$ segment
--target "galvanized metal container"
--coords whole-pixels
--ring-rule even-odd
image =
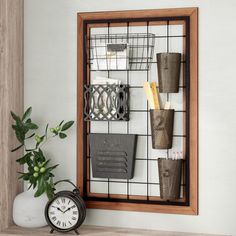
[[[173,108],[168,110],[150,110],[151,129],[152,137],[152,148],[155,149],[168,149],[172,148],[173,127],[174,117],[174,112]]]
[[[157,56],[158,77],[159,83],[159,92],[162,93],[178,93],[179,89],[180,70],[181,66],[181,53],[158,53]]]
[[[160,197],[165,200],[175,200],[180,198],[181,183],[182,173],[182,159],[176,160],[170,159],[158,158],[159,179],[160,181]]]
[[[132,179],[134,174],[135,159],[136,153],[137,135],[129,134],[90,134],[90,152],[92,163],[92,169],[93,177],[98,178],[107,178],[128,179]]]

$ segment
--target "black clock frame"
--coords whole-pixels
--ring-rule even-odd
[[[55,195],[47,204],[45,208],[45,217],[48,224],[51,228],[50,234],[54,232],[54,230],[62,233],[66,233],[70,231],[76,231],[74,232],[78,235],[79,234],[78,229],[81,226],[85,219],[86,215],[86,207],[84,202],[82,198],[78,189],[74,189],[73,191],[61,191],[55,194]],[[77,222],[76,225],[75,225],[70,228],[66,229],[62,229],[55,226],[51,221],[48,214],[48,210],[50,206],[58,197],[63,197],[70,198],[76,205],[79,211],[79,217]]]

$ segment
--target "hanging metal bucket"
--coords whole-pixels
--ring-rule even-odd
[[[182,175],[182,159],[176,160],[170,159],[158,158],[159,179],[160,181],[160,197],[165,200],[175,200],[180,198],[181,181]]]
[[[172,148],[173,127],[174,117],[174,111],[175,110],[172,109],[168,110],[150,110],[151,129],[152,137],[152,148],[155,149],[168,149]]]
[[[179,89],[180,72],[181,64],[181,53],[158,53],[157,56],[158,77],[159,83],[159,92],[162,93],[178,93]]]

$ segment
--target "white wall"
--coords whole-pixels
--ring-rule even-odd
[[[236,211],[235,197],[236,193],[236,155],[235,148],[236,138],[235,134],[236,128],[236,108],[235,104],[236,96],[235,90],[236,84],[235,68],[236,42],[236,33],[235,29],[236,17],[236,1],[232,0],[195,0],[181,0],[177,1],[169,0],[86,0],[25,0],[25,107],[32,105],[34,109],[34,118],[44,124],[48,121],[54,125],[62,119],[76,119],[76,12],[89,11],[172,8],[177,7],[199,7],[199,146],[199,216],[189,216],[132,212],[97,210],[88,210],[87,224],[130,227],[177,231],[223,234],[231,234],[236,235],[236,225],[234,215]],[[76,173],[76,137],[75,128],[70,132],[70,136],[65,142],[55,141],[48,145],[48,153],[54,162],[62,163],[57,172],[58,178],[69,178],[75,181]]]

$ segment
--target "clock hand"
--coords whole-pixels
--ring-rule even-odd
[[[60,212],[64,213],[58,206],[57,210],[62,211]]]
[[[60,211],[64,213],[59,207],[55,207],[53,206],[51,207],[55,208]]]
[[[62,212],[64,213],[70,210],[72,208],[69,207],[66,211]]]

